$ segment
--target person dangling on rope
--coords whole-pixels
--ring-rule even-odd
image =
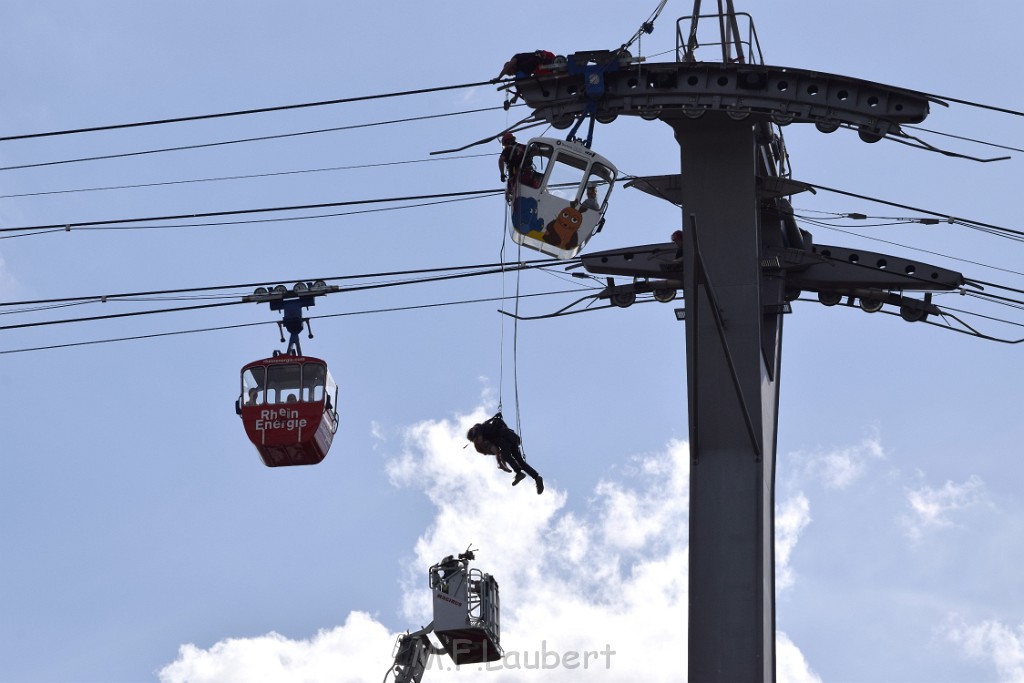
[[[478,452],[486,456],[494,456],[496,460],[497,468],[503,471],[511,473],[513,471],[508,465],[497,446],[488,443],[477,445],[475,442],[474,444]],[[487,450],[481,450],[481,448],[485,448]]]
[[[467,433],[467,439],[473,443],[477,451],[484,454],[493,454],[496,449],[500,457],[512,467],[516,474],[511,485],[515,486],[523,480],[527,474],[535,481],[538,495],[542,493],[544,489],[543,478],[525,460],[520,449],[521,439],[504,421],[500,412],[485,422],[473,425]]]

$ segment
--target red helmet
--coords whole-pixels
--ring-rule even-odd
[[[515,142],[516,138],[511,132],[506,132],[501,138],[501,142],[503,145],[508,143]]]

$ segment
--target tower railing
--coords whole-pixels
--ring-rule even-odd
[[[676,62],[690,62],[699,61],[708,62],[764,64],[763,56],[752,18],[748,13],[718,13],[714,14],[681,17],[676,22]],[[708,27],[708,21],[712,22],[713,29]],[[697,54],[700,47],[704,49]]]

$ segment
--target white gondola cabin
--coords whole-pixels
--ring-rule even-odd
[[[511,236],[517,244],[563,259],[573,258],[601,227],[609,198],[618,170],[606,159],[581,143],[544,137],[531,139],[526,146],[516,182],[511,186],[512,216]]]

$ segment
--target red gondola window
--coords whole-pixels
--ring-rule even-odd
[[[337,385],[330,374],[328,372],[326,379],[326,386],[325,390],[326,398],[326,409],[333,414],[334,419],[337,420],[338,400],[338,389]]]
[[[295,363],[293,364],[285,364],[273,365],[268,368],[266,391],[266,404],[281,404],[298,402],[301,389],[301,364]]]
[[[307,401],[320,402],[324,401],[325,385],[327,372],[325,366],[317,363],[308,363],[303,366],[302,389],[303,387],[303,400]]]
[[[333,385],[328,376],[326,366],[320,363],[287,363],[272,365],[268,367],[259,366],[247,369],[242,376],[242,395],[245,400],[244,405],[270,405],[303,402],[323,403],[327,390],[327,383]]]
[[[261,366],[257,366],[245,370],[242,376],[242,394],[243,404],[247,406],[254,405],[260,405],[265,402],[264,395],[264,384],[266,372],[265,368]]]

